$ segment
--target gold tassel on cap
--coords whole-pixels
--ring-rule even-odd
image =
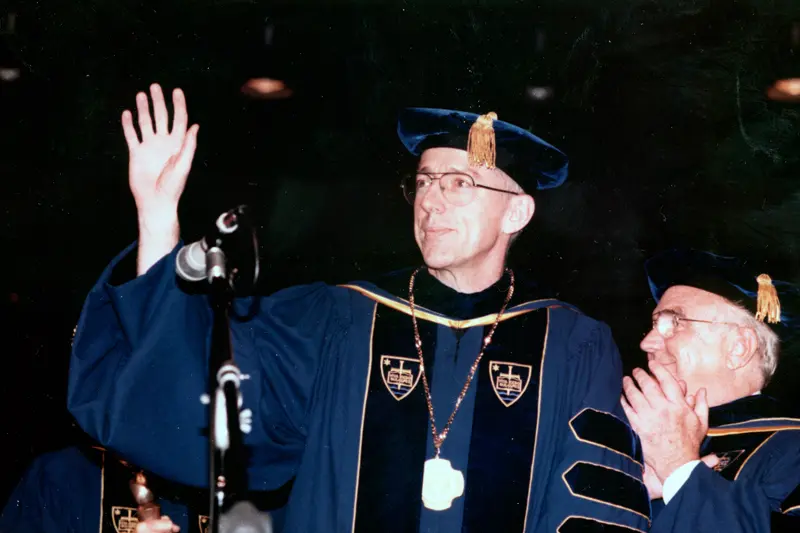
[[[491,169],[495,168],[496,160],[496,144],[495,135],[493,127],[493,121],[497,119],[497,113],[492,112],[480,116],[471,127],[469,132],[467,150],[470,164],[479,166],[484,165]]]
[[[780,303],[776,289],[773,284],[771,278],[766,274],[762,274],[757,277],[758,286],[756,319],[762,321],[766,321],[773,324],[780,322]]]

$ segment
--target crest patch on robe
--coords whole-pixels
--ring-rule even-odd
[[[387,355],[381,355],[381,374],[385,385],[394,398],[399,401],[404,399],[416,388],[421,376],[419,361],[415,359],[403,357]]]
[[[526,391],[530,382],[532,367],[529,365],[499,361],[490,361],[489,370],[492,386],[497,397],[507,408],[513,405]]]
[[[737,461],[747,450],[741,449],[737,450],[722,452],[717,452],[716,454],[719,459],[719,463],[712,469],[717,472],[721,472],[729,466]]]
[[[137,526],[139,522],[136,508],[118,506],[112,506],[112,518],[115,530],[119,533],[135,533]]]

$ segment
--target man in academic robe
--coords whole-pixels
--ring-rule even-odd
[[[135,533],[139,521],[138,504],[129,484],[141,471],[100,447],[90,446],[72,446],[41,455],[33,461],[13,491],[0,516],[0,533]],[[185,533],[206,533],[208,529],[208,518],[205,511],[208,501],[204,491],[178,486],[147,474],[143,485],[154,494],[154,503],[160,507],[160,513],[167,517]]]
[[[782,531],[800,531],[800,497],[800,419],[790,417],[793,413],[762,392],[775,373],[782,339],[785,348],[796,339],[797,324],[792,307],[800,295],[797,287],[748,270],[741,260],[694,250],[669,250],[647,261],[646,271],[657,306],[653,313],[653,328],[641,342],[652,376],[640,368],[624,379],[623,407],[641,439],[646,466],[645,478],[653,503],[653,532],[723,531],[727,533]]]
[[[400,113],[398,137],[420,161],[402,185],[414,213],[414,232],[424,265],[377,281],[333,286],[319,283],[289,288],[264,298],[236,300],[233,308],[240,317],[257,307],[255,317],[231,323],[232,348],[237,364],[248,378],[241,385],[244,407],[252,411],[252,430],[244,436],[249,453],[248,478],[252,489],[272,489],[294,479],[285,519],[287,532],[551,532],[647,530],[650,512],[638,442],[620,409],[621,361],[609,328],[566,303],[541,295],[535,286],[520,283],[505,261],[510,242],[532,219],[535,203],[529,191],[557,187],[567,178],[567,158],[562,152],[529,132],[490,115],[414,107]],[[205,295],[187,293],[176,283],[175,266],[180,245],[177,206],[189,172],[198,127],[189,127],[183,93],[174,91],[175,124],[169,132],[163,94],[157,85],[151,87],[155,127],[145,93],[137,96],[141,140],[127,110],[121,119],[130,150],[130,183],[139,214],[139,241],[113,260],[87,298],[73,341],[68,406],[84,429],[107,446],[164,477],[200,487],[207,483],[207,410],[199,401],[206,391],[211,311]]]

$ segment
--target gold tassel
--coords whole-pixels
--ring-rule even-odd
[[[495,168],[496,160],[496,143],[493,125],[493,121],[497,119],[497,113],[492,112],[480,116],[471,127],[469,132],[467,149],[470,165],[475,165],[479,166],[484,165],[491,169]]]
[[[763,322],[765,319],[770,323],[774,324],[780,322],[780,303],[776,289],[773,284],[771,278],[766,274],[762,274],[757,277],[758,286],[756,319]]]

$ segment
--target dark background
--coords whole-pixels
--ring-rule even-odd
[[[800,279],[799,107],[769,101],[764,92],[776,79],[800,73],[790,42],[792,23],[800,18],[800,3],[788,1],[570,0],[469,2],[419,1],[393,2],[250,2],[227,0],[94,0],[4,1],[0,13],[16,12],[15,33],[4,37],[0,61],[21,67],[21,79],[0,85],[0,200],[3,206],[2,257],[4,319],[2,422],[5,457],[0,502],[35,455],[71,443],[78,433],[64,409],[70,337],[84,297],[107,262],[136,237],[135,210],[127,185],[127,151],[118,120],[123,109],[133,107],[135,93],[158,81],[168,94],[177,85],[186,92],[191,121],[201,124],[197,156],[181,208],[184,237],[193,241],[220,212],[244,201],[257,209],[263,258],[261,291],[317,280],[342,282],[420,263],[411,232],[411,210],[400,194],[399,175],[414,164],[395,137],[395,115],[402,106],[430,106],[488,112],[527,128],[566,151],[571,157],[570,178],[561,188],[536,194],[537,216],[512,251],[516,270],[548,282],[564,298],[611,325],[627,366],[642,363],[638,343],[648,328],[652,305],[641,264],[651,254],[670,246],[690,246],[747,258],[777,279]],[[282,101],[253,100],[240,93],[243,82],[258,75],[285,80],[295,95]],[[787,354],[784,373],[772,392],[795,402],[796,359]],[[550,87],[552,98],[532,98],[532,87]]]

